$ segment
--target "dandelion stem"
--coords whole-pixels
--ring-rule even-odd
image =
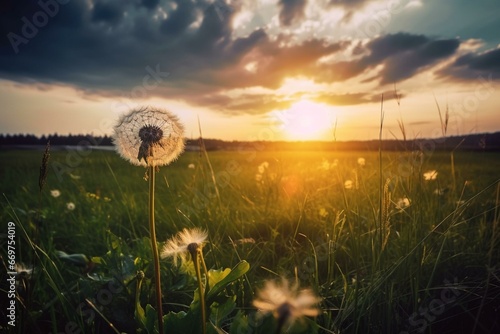
[[[205,274],[205,295],[207,294],[210,288],[209,285],[209,276],[206,264],[204,260],[203,252],[201,246],[200,249],[200,255],[201,263],[203,266],[203,267]]]
[[[154,267],[155,277],[155,287],[157,303],[158,324],[159,332],[161,334],[163,334],[163,322],[162,299],[161,289],[160,272],[159,255],[157,245],[155,228],[154,209],[154,200],[155,178],[155,166],[149,166],[149,219],[150,231],[151,243],[155,269]]]
[[[197,277],[200,302],[201,313],[202,317],[202,334],[206,334],[206,317],[205,296],[202,281],[201,275],[200,264],[200,259],[202,256],[199,248],[197,247],[195,251],[191,252],[192,258],[194,265]],[[207,272],[206,275],[208,276]]]

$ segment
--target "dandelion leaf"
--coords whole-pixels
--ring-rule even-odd
[[[229,330],[229,334],[250,333],[249,328],[249,323],[248,316],[243,313],[244,312],[238,311],[236,315],[233,319]]]
[[[148,334],[154,334],[158,332],[156,331],[155,330],[155,325],[157,326],[158,321],[157,320],[157,313],[155,309],[149,304],[146,305],[145,317],[146,315],[145,327]]]
[[[226,287],[231,283],[246,274],[250,268],[249,263],[244,260],[240,262],[221,280],[214,285],[213,286],[208,293],[207,298],[208,306],[213,302],[215,297]]]
[[[183,311],[176,313],[170,312],[163,317],[164,321],[164,328],[168,329],[169,333],[182,333],[201,334],[201,329],[200,320],[201,316],[198,312],[191,310],[187,313]]]
[[[210,307],[210,321],[217,326],[221,326],[223,321],[232,313],[236,305],[235,301],[237,296],[231,296],[223,303],[214,302]]]

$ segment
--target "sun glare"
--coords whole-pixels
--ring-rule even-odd
[[[301,101],[294,103],[288,110],[276,112],[273,116],[278,120],[285,136],[290,140],[318,140],[326,138],[334,123],[334,115],[331,107],[326,105],[306,100],[301,100]]]

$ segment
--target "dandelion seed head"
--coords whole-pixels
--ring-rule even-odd
[[[361,157],[360,156],[357,160],[358,165],[361,166],[365,166],[366,162],[365,158]]]
[[[195,164],[192,163],[188,165],[188,169],[195,169]]]
[[[423,174],[424,180],[428,181],[431,180],[435,180],[437,178],[438,172],[435,170],[431,170],[424,173]]]
[[[56,198],[60,196],[61,194],[61,192],[57,189],[52,189],[54,190],[50,190],[50,193],[52,197]]]
[[[183,230],[178,233],[166,242],[162,249],[161,254],[162,258],[172,257],[176,266],[179,257],[183,262],[189,260],[190,250],[195,247],[199,248],[202,247],[208,237],[207,231],[197,228],[188,229],[184,228]]]
[[[184,151],[184,128],[177,117],[168,111],[150,107],[143,107],[145,108],[135,109],[122,116],[114,129],[113,141],[119,154],[125,159],[134,165],[147,167],[148,166],[158,166],[167,165],[176,159]]]
[[[352,189],[354,184],[353,185],[353,181],[351,180],[346,180],[344,183],[344,188],[347,189]]]
[[[22,263],[16,263],[15,265],[15,269],[16,275],[24,277],[29,277],[32,275],[33,271],[33,267],[28,266]]]
[[[406,208],[410,206],[411,202],[407,197],[402,197],[404,198],[399,198],[396,203],[396,209],[400,210],[404,210]]]
[[[262,174],[266,172],[265,171],[269,168],[269,163],[266,161],[262,163],[258,166],[257,170],[258,168],[258,173]]]
[[[76,207],[74,203],[72,202],[68,202],[66,205],[66,207],[68,210],[73,211]]]
[[[253,300],[253,305],[264,313],[272,313],[276,318],[291,322],[304,316],[316,316],[320,313],[320,309],[316,305],[321,302],[321,298],[317,297],[311,289],[298,290],[298,286],[295,285],[291,287],[286,279],[282,279],[281,283],[279,284],[274,281],[267,281],[264,288],[257,292],[257,299]]]

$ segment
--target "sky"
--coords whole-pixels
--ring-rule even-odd
[[[166,109],[177,115],[185,125],[187,138],[205,137],[232,140],[363,140],[379,138],[381,124],[384,139],[412,139],[500,131],[500,2],[496,0],[207,0],[3,0],[0,5],[0,133],[61,134],[110,134],[120,115],[133,109],[149,106]]]

